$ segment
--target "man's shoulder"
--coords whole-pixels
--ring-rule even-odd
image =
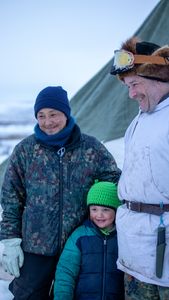
[[[83,141],[90,144],[97,145],[102,145],[102,143],[95,137],[94,136],[83,133],[81,134],[82,138],[82,142]]]
[[[22,146],[30,144],[32,144],[36,143],[35,135],[33,134],[30,135],[22,139],[17,145],[18,146]]]
[[[15,153],[27,152],[28,151],[29,153],[30,149],[33,149],[37,142],[34,134],[33,134],[31,135],[30,135],[21,140],[14,148],[14,151],[13,152]]]
[[[93,235],[93,231],[91,229],[90,222],[91,221],[87,220],[80,226],[79,226],[73,231],[72,236],[76,239],[78,239],[80,237]]]

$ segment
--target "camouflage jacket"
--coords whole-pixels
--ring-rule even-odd
[[[82,222],[86,213],[86,197],[88,190],[93,183],[95,179],[117,182],[120,175],[120,171],[117,166],[113,157],[102,144],[93,137],[88,136],[84,134],[80,134],[80,139],[76,139],[69,145],[65,147],[63,155],[59,155],[55,148],[44,145],[40,143],[36,140],[35,135],[31,135],[20,142],[15,148],[11,156],[2,187],[1,203],[3,211],[1,225],[0,240],[17,237],[22,237],[22,246],[24,250],[31,253],[47,255],[54,255],[60,252],[68,236],[76,226]]]

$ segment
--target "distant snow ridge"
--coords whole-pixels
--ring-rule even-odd
[[[1,121],[0,124],[0,163],[4,161],[11,153],[15,145],[24,138],[29,135],[32,134],[34,129],[35,123],[20,123],[4,125],[3,123],[3,126]]]

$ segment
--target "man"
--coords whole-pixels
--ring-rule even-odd
[[[117,213],[117,227],[119,251],[118,264],[118,268],[125,272],[125,285],[126,299],[131,300],[142,300],[169,299],[169,46],[161,47],[155,44],[147,42],[141,42],[136,36],[124,42],[120,50],[115,51],[114,61],[111,72],[112,75],[117,75],[120,80],[128,87],[130,98],[137,100],[140,108],[139,112],[128,128],[125,135],[125,156],[123,169],[118,188],[120,199],[124,201],[124,205],[120,206]]]
[[[75,122],[72,116],[66,91],[61,86],[49,86],[42,90],[37,96],[34,107],[34,111],[37,122],[35,129],[35,133],[21,141],[15,148],[11,156],[2,187],[2,193],[1,202],[3,210],[2,218],[0,239],[4,245],[4,250],[2,259],[2,263],[6,271],[15,276],[9,287],[14,296],[14,300],[49,300],[49,290],[55,272],[56,264],[59,255],[68,236],[76,226],[80,224],[86,215],[86,196],[89,189],[95,179],[111,181],[117,183],[120,175],[120,171],[117,167],[115,160],[102,144],[93,137],[81,133],[80,129]]]

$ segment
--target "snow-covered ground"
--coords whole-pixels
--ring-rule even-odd
[[[9,103],[1,102],[0,105],[0,163],[4,160],[10,155],[12,151],[14,146],[23,138],[33,132],[33,128],[35,123],[35,119],[33,113],[33,104],[29,101],[18,101],[18,103]]]
[[[9,135],[8,132],[7,133],[8,135],[6,136],[5,137],[5,133],[2,134],[2,126],[0,126],[0,164],[10,155],[15,145],[23,138],[27,136],[32,133],[33,133],[33,125],[31,124],[32,125],[24,126],[25,133],[24,134],[20,133],[20,131],[21,127],[23,132],[23,126],[21,125],[11,126],[6,126],[10,128],[13,133],[12,139]],[[6,129],[9,130],[9,128]]]

